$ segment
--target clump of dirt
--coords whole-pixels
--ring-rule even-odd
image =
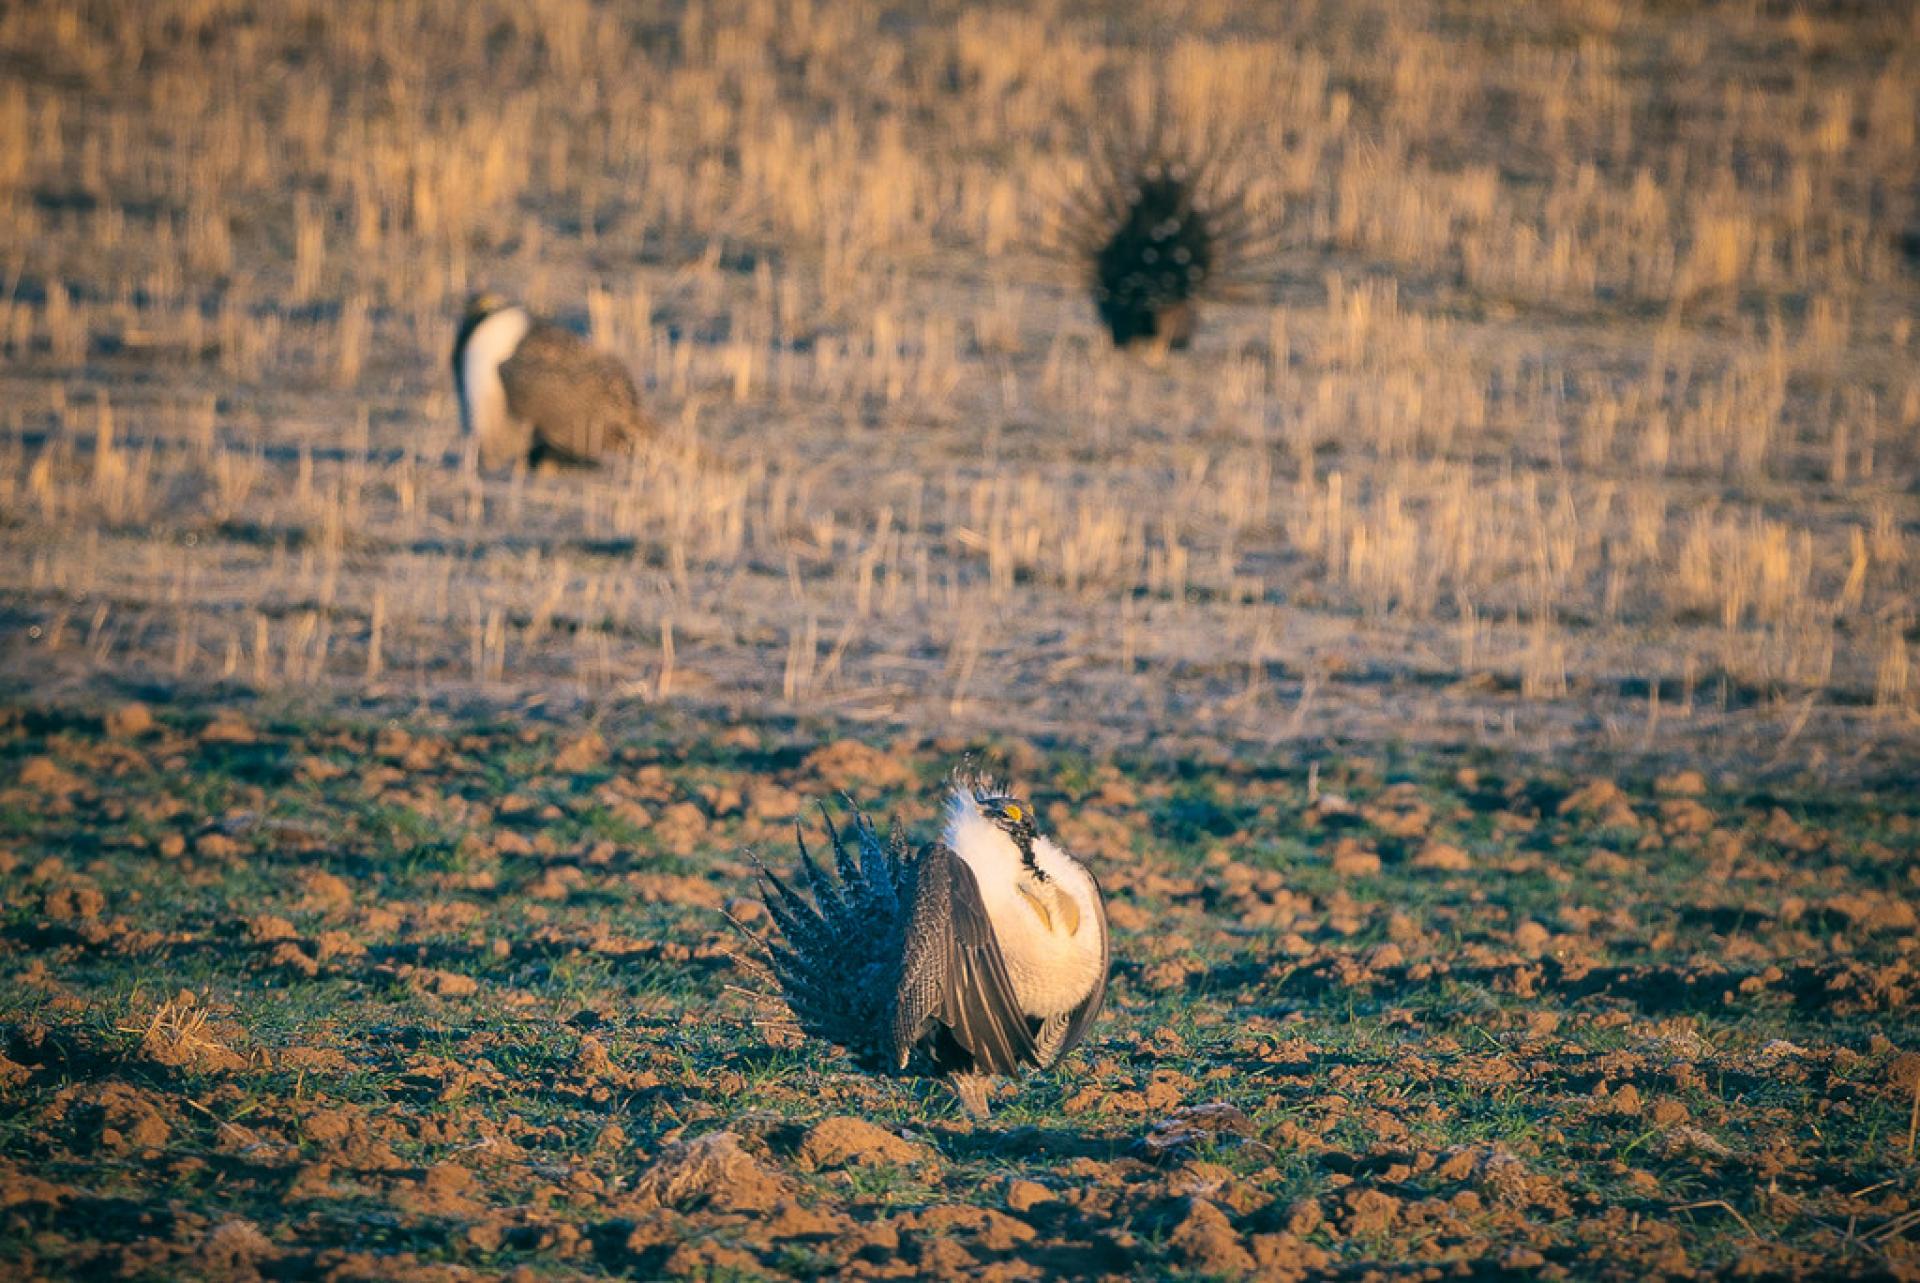
[[[103,729],[108,737],[119,740],[133,740],[147,735],[155,729],[155,720],[150,709],[144,704],[136,701],[124,704],[107,713],[103,720]]]
[[[826,788],[816,775],[892,761],[909,781],[937,777],[951,757],[928,746],[864,753],[767,730],[736,763],[703,740],[678,753],[613,738],[562,771],[575,739],[531,727],[281,727],[264,716],[210,752],[160,727],[111,744],[93,715],[43,732],[0,719],[0,796],[39,827],[0,834],[0,894],[21,910],[0,934],[19,1013],[0,1039],[0,1097],[19,1125],[0,1132],[0,1204],[53,1274],[432,1280],[497,1273],[975,1278],[1605,1273],[1641,1276],[1906,1267],[1913,1193],[1901,1179],[1920,1061],[1894,1034],[1919,982],[1908,869],[1920,852],[1920,815],[1905,798],[1836,799],[1650,784],[1596,767],[1575,780],[1491,758],[1471,769],[1326,762],[1327,790],[1272,762],[1099,763],[1026,755],[1049,831],[1101,838],[1115,962],[1108,1008],[1085,1045],[1058,1069],[999,1084],[986,1124],[960,1123],[943,1089],[863,1072],[806,1037],[733,958],[746,952],[718,906],[755,931],[768,927],[740,851]],[[161,1001],[152,975],[192,973],[195,988]],[[18,781],[28,774],[68,796],[28,795]]]
[[[864,1120],[848,1116],[836,1116],[821,1120],[807,1131],[797,1150],[797,1157],[804,1166],[817,1170],[878,1163],[909,1165],[932,1164],[938,1157],[926,1146],[905,1139]]]
[[[722,1211],[766,1211],[794,1192],[791,1181],[750,1153],[736,1134],[717,1130],[692,1139],[675,1142],[660,1153],[634,1184],[634,1194],[641,1202],[688,1210],[707,1208]]]
[[[45,798],[63,802],[86,790],[86,783],[80,776],[65,768],[48,756],[41,755],[30,758],[18,769],[17,780],[20,790]]]
[[[406,1166],[389,1142],[404,1136],[404,1129],[387,1120],[370,1120],[364,1110],[349,1104],[309,1109],[297,1121],[298,1134],[331,1160],[347,1167],[373,1171],[392,1171]]]
[[[1353,837],[1342,837],[1333,846],[1330,859],[1330,867],[1335,874],[1344,877],[1368,877],[1378,874],[1382,867],[1382,859],[1378,852],[1361,840]]]
[[[154,1012],[141,1037],[140,1052],[145,1059],[166,1067],[204,1072],[232,1072],[246,1068],[249,1061],[229,1044],[241,1032],[231,1022],[219,1020],[192,992],[184,990],[174,998],[160,1005]]]
[[[49,920],[56,922],[98,918],[106,906],[105,897],[97,887],[75,882],[52,887],[45,893],[42,903],[42,911]]]
[[[1220,1275],[1243,1275],[1254,1269],[1255,1261],[1225,1212],[1210,1202],[1197,1197],[1188,1199],[1186,1211],[1171,1228],[1167,1240],[1175,1255],[1194,1268],[1205,1273]]]
[[[938,1204],[892,1218],[891,1228],[905,1239],[916,1243],[924,1260],[932,1246],[957,1240],[973,1252],[1006,1253],[1014,1251],[1037,1238],[1037,1232],[1024,1221],[987,1207],[964,1204]]]
[[[258,735],[252,724],[237,710],[228,709],[217,711],[199,733],[201,744],[241,746],[255,744],[258,740]]]
[[[172,1111],[164,1096],[116,1080],[64,1089],[55,1099],[52,1116],[63,1119],[74,1147],[82,1153],[97,1150],[112,1154],[132,1154],[157,1157],[173,1135]]]
[[[1428,841],[1409,860],[1410,867],[1445,872],[1464,872],[1472,868],[1472,861],[1468,853],[1459,847],[1443,841]]]
[[[1138,1147],[1143,1156],[1158,1160],[1187,1153],[1225,1138],[1248,1137],[1255,1134],[1254,1124],[1240,1108],[1225,1102],[1209,1102],[1179,1109],[1170,1116],[1155,1123],[1141,1140]]]
[[[190,1259],[193,1273],[200,1278],[241,1283],[262,1278],[262,1266],[268,1265],[281,1254],[255,1224],[242,1218],[222,1222],[210,1229],[194,1250]]]
[[[474,1196],[482,1191],[479,1179],[473,1170],[453,1163],[440,1163],[426,1169],[419,1179],[399,1182],[393,1200],[397,1206],[425,1215],[466,1217],[478,1214],[485,1206]]]
[[[606,762],[608,755],[608,747],[605,740],[597,731],[589,730],[564,745],[553,757],[553,770],[563,774],[580,774],[592,770]]]
[[[913,781],[912,773],[897,755],[886,753],[858,740],[844,739],[824,745],[808,754],[800,766],[800,776],[833,792],[854,792],[867,793],[904,787]]]

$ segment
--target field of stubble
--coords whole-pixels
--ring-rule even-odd
[[[456,3],[31,0],[0,11],[0,1263],[23,1278],[968,1277],[1911,1276],[1920,1272],[1920,1044],[1913,1033],[1920,866],[1920,372],[1920,7],[1612,4],[1274,6]],[[793,1034],[738,964],[721,909],[754,922],[745,845],[785,859],[793,816],[843,791],[927,833],[942,773],[983,748],[1108,886],[1118,955],[1110,1013],[1064,1067],[1007,1089],[981,1128],[927,1086],[870,1079]],[[1250,290],[1209,310],[1191,353],[1115,354],[1041,225],[1086,168],[1088,129],[1149,98],[1179,125],[1224,121],[1253,159],[1251,201],[1285,236]],[[667,430],[654,450],[603,473],[479,477],[464,462],[446,356],[464,295],[484,287],[526,298],[624,357]]]

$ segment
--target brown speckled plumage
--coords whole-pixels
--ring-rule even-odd
[[[616,357],[593,348],[575,333],[549,322],[536,320],[512,356],[499,367],[512,415],[531,429],[530,460],[537,463],[543,458],[578,464],[595,462],[610,454],[629,450],[651,431],[629,372]]]
[[[546,462],[588,466],[630,450],[654,432],[629,371],[617,357],[595,348],[577,333],[550,321],[530,316],[493,296],[478,296],[470,303],[452,353],[455,382],[469,431],[477,434],[483,466],[501,467],[521,458],[534,465]],[[500,403],[476,405],[466,366],[469,346],[487,323],[510,311],[524,318],[524,330],[503,357],[495,350]]]

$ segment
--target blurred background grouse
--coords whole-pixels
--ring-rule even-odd
[[[477,440],[481,466],[490,469],[506,468],[522,458],[534,467],[544,462],[587,466],[631,449],[655,430],[641,409],[635,384],[623,363],[565,327],[534,316],[499,296],[481,293],[469,301],[453,350],[452,365],[465,433]]]
[[[1118,348],[1141,343],[1177,350],[1190,346],[1202,303],[1234,293],[1271,256],[1279,238],[1278,216],[1261,205],[1250,166],[1253,148],[1238,135],[1221,135],[1183,141],[1158,117],[1144,132],[1113,135],[1095,154],[1086,181],[1063,202],[1056,215],[1052,239],[1079,263],[1100,320]]]

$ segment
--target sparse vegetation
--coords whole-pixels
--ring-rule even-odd
[[[710,3],[50,0],[0,9],[0,1261],[45,1275],[361,1277],[919,1273],[1351,1274],[1463,1263],[1477,1272],[1870,1274],[1916,1270],[1913,1001],[1920,641],[1920,191],[1915,185],[1920,19],[1914,6],[1362,3],[1241,8]],[[740,993],[719,908],[747,912],[739,851],[837,789],[923,822],[928,784],[989,738],[1115,895],[1118,1000],[1081,1056],[1017,1089],[977,1133],[908,1088],[854,1076]],[[1075,265],[1047,253],[1039,229],[1088,178],[1090,125],[1145,101],[1230,136],[1282,244],[1257,287],[1208,306],[1187,353],[1114,352]],[[483,477],[466,460],[446,358],[463,299],[490,287],[575,325],[632,368],[663,439],[616,471]],[[883,1123],[898,1148],[852,1134],[838,1114]]]
[[[1448,19],[1400,5],[1273,9],[1228,31],[1041,11],[938,10],[893,25],[856,6],[687,5],[649,18],[582,3],[277,6],[272,14],[173,0],[141,7],[62,0],[0,16],[0,243],[0,506],[13,671],[83,683],[107,676],[361,693],[736,700],[995,727],[1076,724],[1105,741],[1164,724],[1251,741],[1378,731],[1385,693],[1403,730],[1559,742],[1601,719],[1614,743],[1913,743],[1916,447],[1913,12],[1902,5],[1855,13],[1568,3]],[[1209,311],[1191,355],[1156,363],[1106,350],[1078,268],[1027,247],[1086,166],[1085,131],[1107,102],[1155,98],[1182,120],[1228,120],[1260,206],[1285,211],[1267,289]],[[673,441],[626,473],[483,483],[463,468],[446,353],[464,293],[489,284],[581,323],[639,374]]]
[[[1617,781],[1485,754],[1326,758],[1313,783],[1262,759],[1220,765],[1126,756],[1096,764],[1003,744],[1055,831],[1102,870],[1117,938],[1111,1011],[1081,1055],[1003,1091],[990,1124],[972,1124],[938,1084],[873,1078],[797,1031],[732,957],[741,946],[721,912],[762,925],[741,847],[781,843],[800,799],[825,795],[864,748],[803,726],[730,726],[719,752],[709,724],[587,742],[573,728],[220,718],[201,729],[170,715],[129,737],[82,716],[11,713],[0,726],[0,803],[42,818],[0,848],[7,978],[0,986],[0,1174],[9,1259],[42,1275],[200,1274],[216,1259],[273,1277],[426,1278],[510,1270],[639,1276],[807,1274],[1355,1274],[1395,1261],[1632,1277],[1730,1271],[1873,1275],[1912,1266],[1913,952],[1920,804],[1905,787],[1835,797],[1750,790],[1692,772]],[[924,831],[948,751],[905,740],[888,801]],[[603,837],[593,819],[611,812],[641,837]]]

